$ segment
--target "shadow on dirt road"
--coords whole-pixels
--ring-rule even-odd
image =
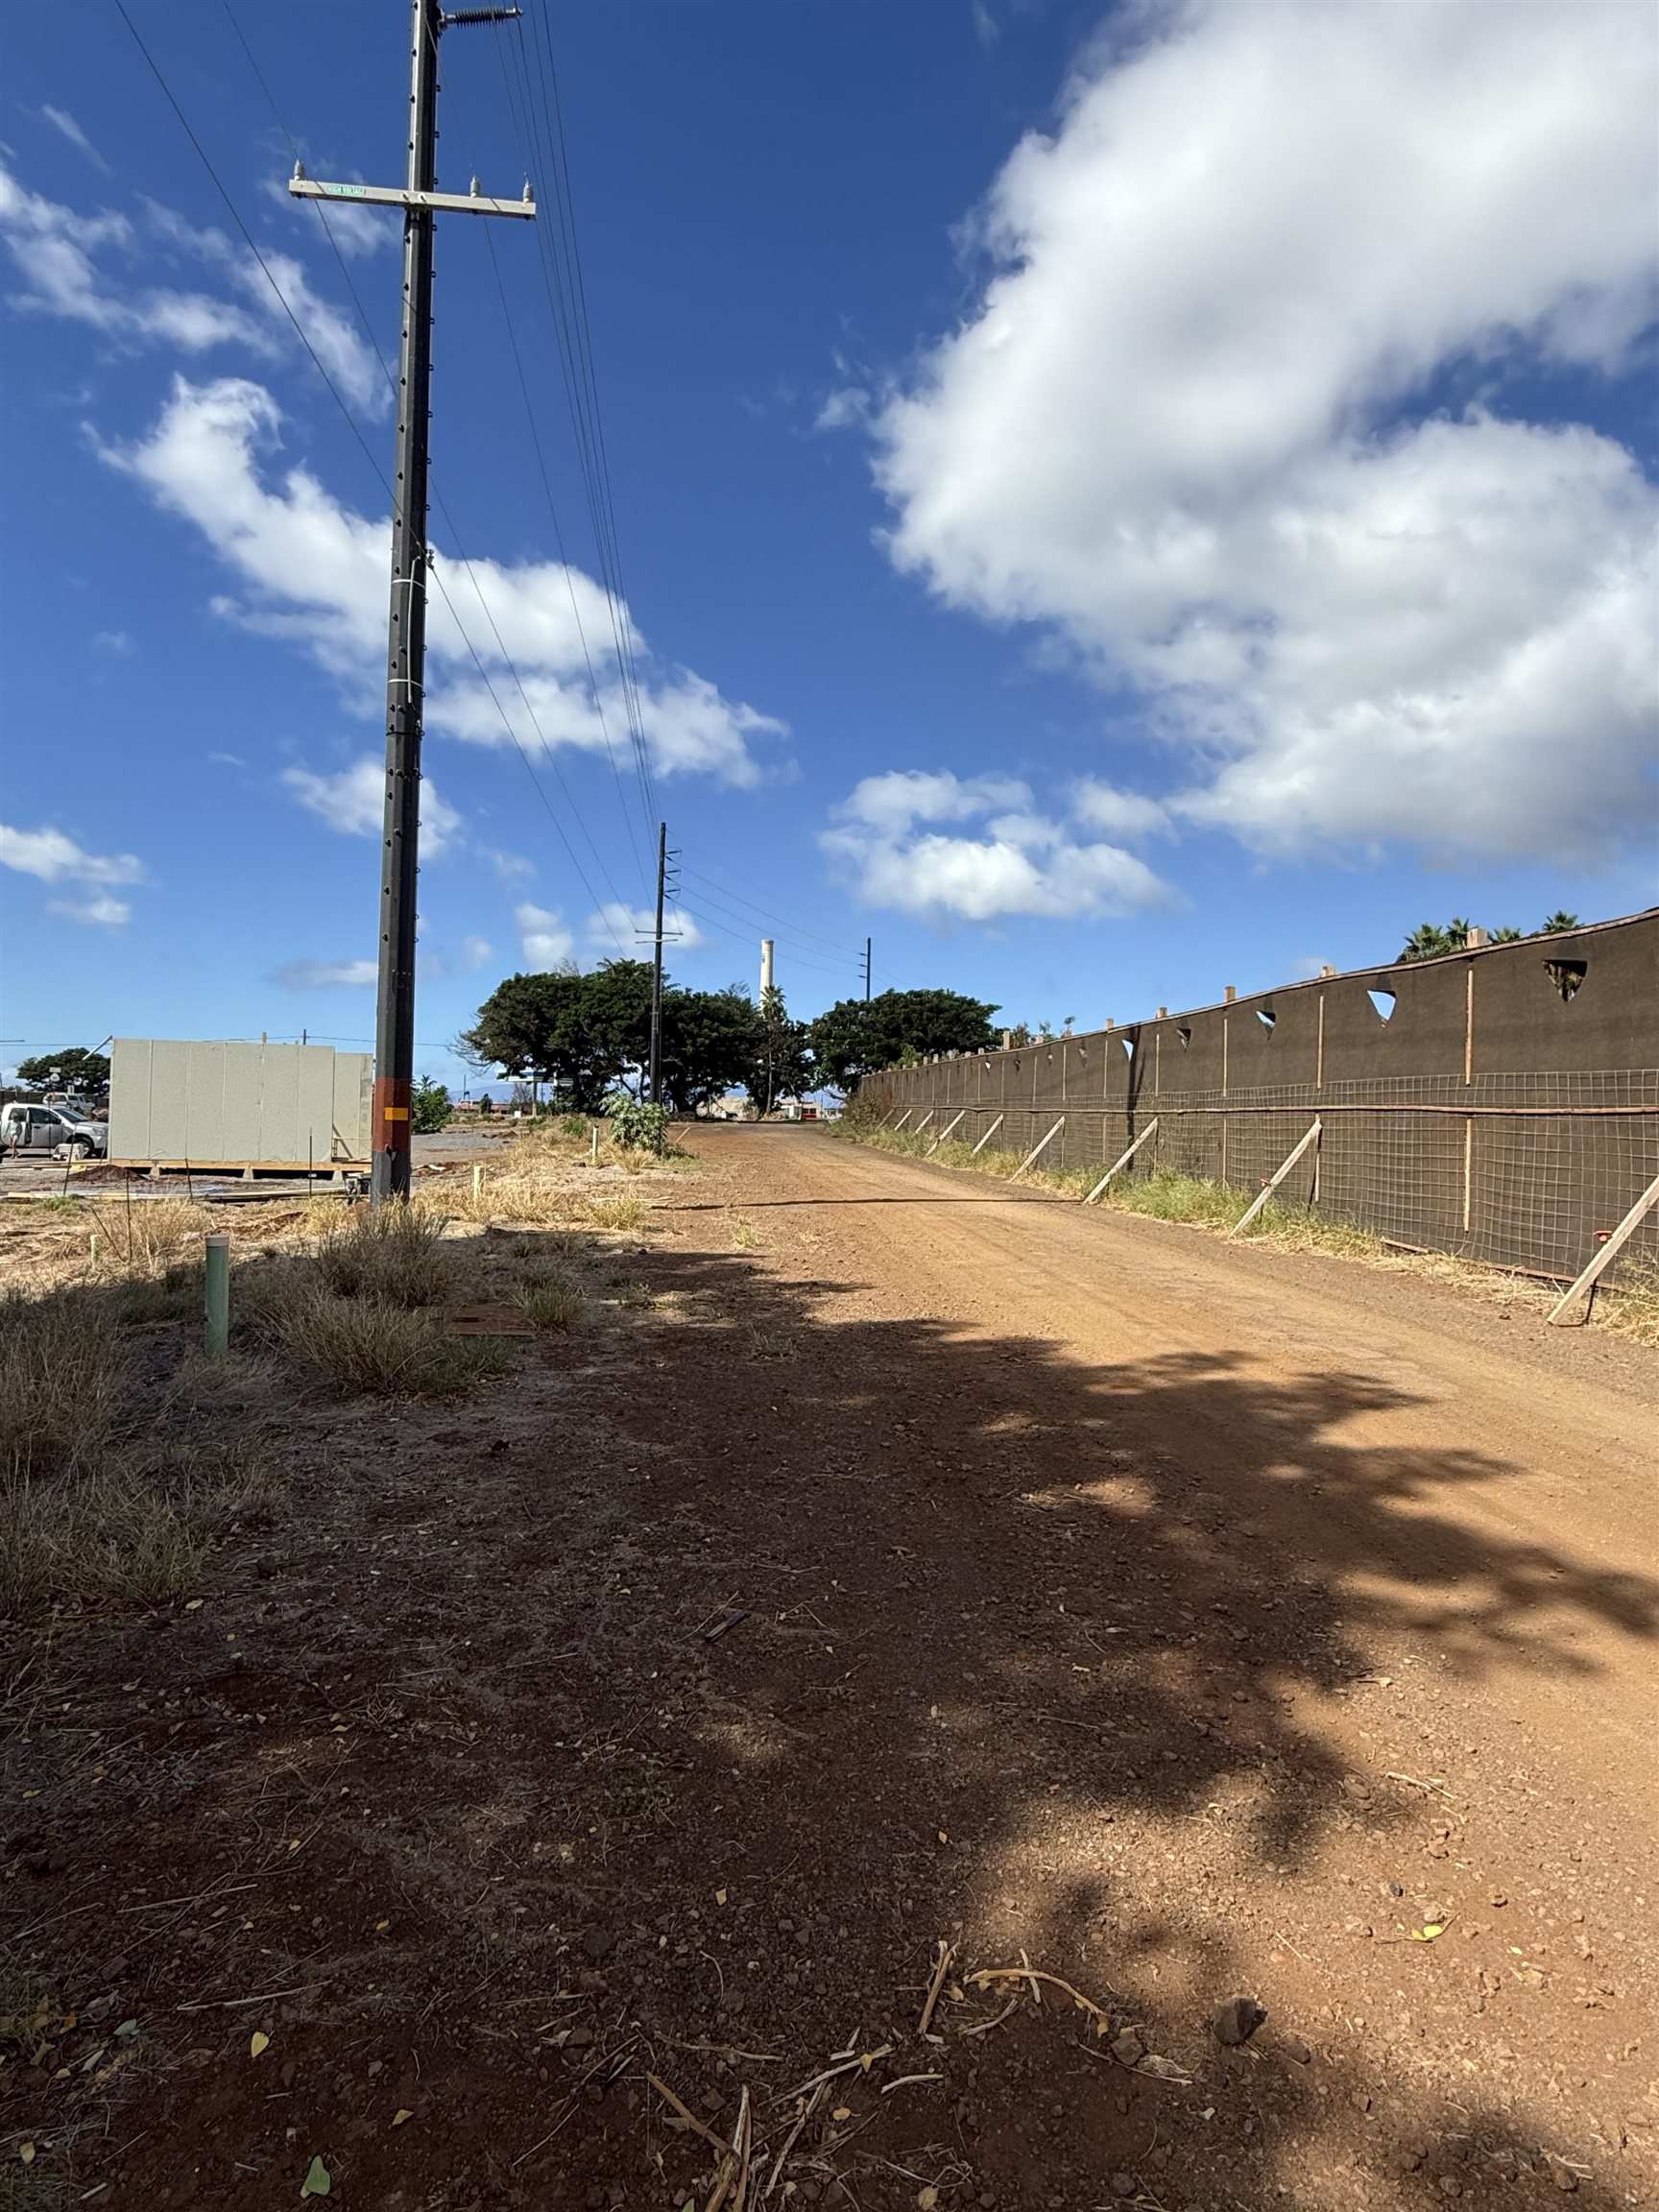
[[[1542,1778],[1481,1791],[1449,1767],[1461,1698],[1500,1663],[1594,1686],[1606,1640],[1654,1637],[1659,1590],[1647,1579],[1472,1530],[1428,1493],[1503,1484],[1507,1469],[1452,1445],[1433,1455],[1345,1441],[1343,1424],[1410,1401],[1374,1377],[1325,1371],[1269,1382],[1227,1356],[1087,1365],[1034,1339],[860,1316],[849,1289],[793,1283],[746,1256],[658,1246],[613,1263],[607,1321],[588,1337],[526,1347],[517,1373],[463,1411],[284,1400],[291,1512],[221,1553],[204,1607],[161,1618],[59,1621],[45,1667],[61,1720],[33,1706],[15,1753],[48,1873],[11,1868],[14,1960],[76,2005],[141,2022],[140,2104],[112,2078],[72,2149],[78,2187],[108,2182],[108,2203],[286,2205],[320,2154],[341,2202],[381,2208],[705,2205],[717,2159],[644,2080],[649,2070],[727,2141],[746,2091],[761,2136],[746,2203],[1252,2212],[1629,2201],[1643,2077],[1624,1962],[1603,1967],[1592,1832],[1603,1814],[1555,1806]],[[1525,1878],[1579,1898],[1592,1957],[1522,1916]],[[49,2135],[67,2092],[12,2064],[20,2125]],[[1239,2048],[1215,2040],[1214,2007],[1242,1992],[1265,1999],[1269,2023]],[[926,2041],[917,2033],[937,1939],[956,1946]],[[1027,1961],[1100,2006],[1108,2035],[1059,1988],[998,1976]],[[837,2065],[777,2175],[805,2080]],[[1386,1750],[1394,1717],[1426,1737],[1411,1767]]]

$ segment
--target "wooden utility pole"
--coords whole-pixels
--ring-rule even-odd
[[[667,864],[666,825],[661,822],[660,829],[656,900],[652,993],[651,998],[648,1088],[649,1102],[654,1105],[661,1104],[661,1085],[664,909]]]
[[[373,1205],[410,1192],[419,815],[424,670],[434,217],[439,210],[533,218],[537,210],[526,182],[521,201],[485,199],[474,184],[467,196],[436,191],[438,43],[444,29],[511,20],[522,12],[517,8],[472,8],[445,12],[437,0],[412,0],[411,90],[406,185],[402,188],[313,181],[298,162],[289,189],[295,197],[402,206],[404,210],[403,281],[393,512],[387,700],[387,737],[371,1192]]]

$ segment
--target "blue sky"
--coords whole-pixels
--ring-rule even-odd
[[[530,28],[556,59],[615,527],[654,788],[684,859],[682,981],[752,980],[764,932],[797,1013],[854,992],[867,932],[878,985],[952,985],[1023,1019],[1094,1024],[1387,957],[1427,915],[1533,926],[1558,904],[1596,920],[1654,900],[1654,18],[1638,6],[1192,7],[678,0],[559,7]],[[129,1],[132,18],[355,421],[349,427],[114,7],[87,0],[4,12],[0,303],[4,318],[5,1007],[1,1054],[119,1034],[372,1036],[390,408],[375,347],[396,358],[396,217],[336,221],[349,284],[312,208],[287,200],[290,132],[317,177],[401,179],[407,10],[397,0],[328,9]],[[454,1079],[446,1041],[515,967],[633,951],[649,843],[539,247],[527,225],[444,219],[439,240],[432,538],[466,639],[434,603],[418,1068]],[[440,183],[518,193],[517,33],[446,34]]]

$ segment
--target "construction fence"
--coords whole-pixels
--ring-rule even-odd
[[[892,1126],[1023,1154],[1047,1138],[1040,1165],[1103,1171],[1142,1139],[1124,1175],[1172,1170],[1257,1192],[1318,1123],[1318,1130],[1275,1194],[1412,1248],[1438,1250],[1568,1281],[1575,1279],[1659,1176],[1659,911],[1561,936],[1486,947],[1423,963],[1332,976],[1188,1013],[990,1052],[942,1057],[868,1077],[860,1091]],[[1608,1274],[1659,1261],[1659,1207],[1632,1233]]]

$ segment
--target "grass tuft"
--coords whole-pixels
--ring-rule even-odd
[[[445,1398],[463,1395],[512,1364],[509,1349],[491,1338],[449,1338],[437,1315],[373,1297],[339,1297],[320,1284],[270,1286],[263,1303],[262,1324],[286,1355],[341,1390],[351,1393]]]
[[[552,1270],[541,1270],[532,1275],[519,1295],[518,1304],[537,1328],[554,1333],[568,1334],[580,1324],[586,1313],[587,1302],[580,1288],[564,1276]]]
[[[613,1192],[597,1193],[578,1197],[576,1209],[578,1217],[589,1221],[595,1227],[615,1232],[636,1230],[643,1223],[647,1208],[639,1193],[629,1190],[617,1190]]]
[[[128,1378],[127,1364],[115,1336],[91,1296],[70,1291],[33,1301],[13,1290],[0,1305],[0,1465],[12,1478],[74,1471],[104,1443]]]
[[[323,1286],[337,1298],[374,1301],[388,1306],[412,1309],[442,1304],[451,1285],[450,1259],[442,1246],[444,1217],[409,1202],[395,1202],[370,1210],[357,1207],[346,1220],[326,1228],[319,1238],[314,1252]]]

